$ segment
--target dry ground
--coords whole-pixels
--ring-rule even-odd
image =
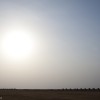
[[[58,90],[0,90],[0,97],[2,96],[3,99],[1,100],[100,100],[100,91],[74,91]]]

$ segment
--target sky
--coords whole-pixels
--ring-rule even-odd
[[[100,30],[100,0],[0,0],[0,88],[17,88],[40,89],[57,89],[68,88],[100,88]]]

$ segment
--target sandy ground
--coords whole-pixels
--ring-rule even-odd
[[[50,91],[52,90],[0,90],[0,100],[2,99],[3,100],[100,100],[100,91],[71,91],[55,90]]]

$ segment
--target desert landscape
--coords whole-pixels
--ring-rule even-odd
[[[36,89],[37,90],[33,89],[34,90],[30,89],[1,89],[0,92],[0,96],[2,100],[100,100],[100,90],[98,89],[58,89],[54,90],[56,89],[52,89],[46,90],[48,89],[43,90],[42,88],[42,90]]]
[[[100,100],[100,0],[0,0],[0,100]]]

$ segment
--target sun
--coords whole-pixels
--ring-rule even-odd
[[[27,32],[20,30],[12,30],[14,31],[7,32],[3,38],[2,41],[2,50],[3,54],[6,58],[11,60],[14,61],[19,61],[24,59],[30,56],[31,54],[35,49],[35,42],[32,36]]]

